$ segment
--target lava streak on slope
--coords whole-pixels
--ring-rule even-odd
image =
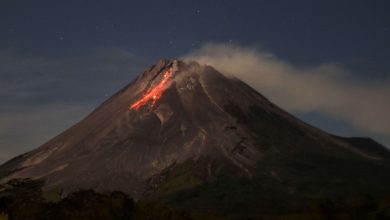
[[[144,95],[130,106],[130,110],[133,109],[137,109],[150,101],[152,101],[152,108],[161,96],[164,90],[169,78],[171,75],[171,70],[167,70],[163,75],[163,79],[156,85],[148,90]]]

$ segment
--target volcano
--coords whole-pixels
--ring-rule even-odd
[[[43,179],[45,183],[44,190],[60,190],[63,195],[82,189],[93,189],[97,191],[123,191],[136,198],[158,198],[183,208],[193,208],[218,212],[241,212],[254,213],[260,209],[267,210],[271,207],[289,208],[301,204],[321,194],[351,193],[356,192],[378,194],[389,193],[390,177],[390,153],[385,147],[368,138],[344,138],[332,135],[305,123],[278,107],[239,79],[223,75],[211,66],[190,62],[164,59],[147,69],[132,82],[106,101],[81,121],[38,148],[8,161],[0,167],[0,177],[2,183],[19,178]]]

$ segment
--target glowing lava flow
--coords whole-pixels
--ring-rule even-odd
[[[133,109],[137,109],[141,106],[144,105],[150,101],[152,101],[152,107],[154,106],[157,101],[161,96],[165,88],[164,88],[168,81],[170,74],[171,76],[171,72],[172,71],[168,70],[163,74],[163,79],[155,86],[147,91],[140,99],[135,102],[130,106],[130,110]]]

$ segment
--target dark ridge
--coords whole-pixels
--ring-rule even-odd
[[[334,135],[333,136],[339,139],[347,142],[362,151],[371,154],[373,154],[382,158],[390,158],[390,150],[383,145],[370,138],[362,137],[342,137]]]
[[[4,163],[0,166],[0,179],[12,174],[12,173],[17,172],[23,169],[24,168],[20,168],[16,169],[13,167],[18,164],[23,161],[23,160],[27,155],[27,153],[15,157]]]

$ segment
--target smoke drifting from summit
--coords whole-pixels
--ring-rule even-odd
[[[269,98],[281,107],[291,111],[295,111],[304,113],[317,112],[338,120],[342,120],[363,131],[368,131],[379,135],[390,136],[390,79],[379,81],[351,81],[351,73],[347,70],[335,64],[325,64],[307,67],[297,66],[279,59],[272,54],[255,49],[247,48],[229,44],[206,44],[200,48],[184,56],[183,60],[197,60],[199,63],[211,65],[223,73],[236,77],[244,81]]]

